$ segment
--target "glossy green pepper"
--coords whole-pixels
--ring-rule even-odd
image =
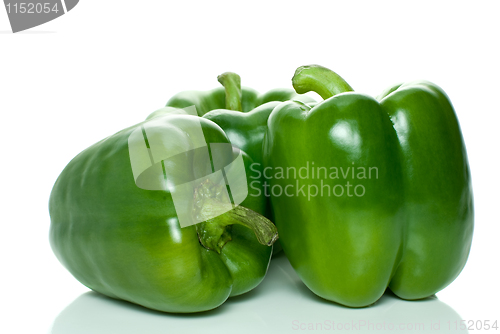
[[[320,297],[351,307],[363,307],[376,302],[388,287],[399,297],[410,300],[425,298],[443,289],[457,277],[466,263],[471,244],[473,229],[473,207],[472,190],[466,150],[457,119],[450,101],[440,88],[429,82],[412,82],[392,87],[376,99],[353,92],[351,87],[335,73],[318,65],[299,67],[292,80],[297,93],[316,92],[325,100],[313,107],[299,102],[284,102],[277,106],[270,115],[264,145],[264,160],[268,170],[272,204],[282,246],[292,265],[308,288]]]
[[[218,124],[224,131],[232,144],[245,152],[252,158],[253,163],[248,170],[251,174],[250,189],[250,196],[265,197],[265,190],[261,190],[263,165],[262,160],[262,144],[267,128],[267,120],[272,110],[282,101],[294,100],[313,104],[314,99],[306,95],[298,94],[292,89],[281,88],[271,90],[263,94],[258,94],[255,90],[245,87],[241,88],[241,80],[238,74],[227,72],[218,76],[218,81],[224,86],[208,91],[187,91],[179,93],[171,98],[167,103],[167,107],[159,110],[150,115],[148,120],[169,111],[172,107],[177,108],[196,107],[197,114]],[[265,216],[272,220],[272,210],[268,203]],[[273,252],[277,253],[282,249],[278,240],[274,245]]]
[[[63,265],[84,285],[102,294],[136,303],[152,309],[168,312],[198,312],[216,308],[229,297],[239,295],[253,289],[263,280],[269,264],[272,250],[270,246],[277,238],[276,226],[255,211],[264,213],[265,201],[261,198],[247,197],[240,206],[233,207],[235,193],[231,185],[231,202],[228,201],[227,184],[222,177],[227,178],[231,175],[233,184],[248,179],[246,174],[231,174],[231,167],[223,174],[217,166],[231,166],[241,156],[247,169],[252,160],[243,152],[233,149],[226,135],[215,123],[175,108],[170,108],[156,117],[121,131],[99,142],[80,153],[65,168],[57,180],[51,193],[49,207],[51,219],[50,240],[54,252]],[[182,212],[193,221],[181,228],[179,211],[188,208]],[[214,146],[223,144],[224,148],[214,152]],[[196,187],[189,184],[196,179]]]

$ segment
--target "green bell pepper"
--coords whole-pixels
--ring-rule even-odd
[[[363,307],[376,302],[388,287],[400,298],[412,300],[428,297],[444,288],[457,277],[465,265],[470,249],[473,230],[473,203],[471,182],[466,150],[456,115],[446,94],[434,84],[422,81],[402,84],[390,88],[376,99],[357,93],[338,75],[324,67],[313,65],[298,68],[292,80],[297,93],[316,92],[325,100],[312,107],[303,103],[291,101],[280,103],[270,115],[264,145],[264,160],[269,178],[272,206],[283,249],[297,273],[309,289],[320,297],[351,307]]]
[[[69,163],[56,181],[50,197],[49,208],[51,218],[50,239],[53,251],[64,266],[84,285],[105,295],[139,304],[152,309],[168,312],[196,312],[209,310],[220,306],[228,297],[239,295],[256,287],[265,276],[272,252],[272,244],[277,238],[276,226],[255,211],[264,213],[266,199],[248,196],[240,205],[233,208],[224,195],[226,186],[217,171],[216,165],[228,166],[241,155],[247,170],[252,160],[244,153],[233,150],[226,135],[215,123],[175,108],[168,108],[154,118],[121,131],[84,150]],[[178,206],[187,209],[188,218],[201,222],[181,227]],[[181,186],[192,180],[198,180],[197,186],[180,192]],[[215,152],[211,146],[221,142],[226,148]],[[186,193],[190,195],[175,203],[174,196]],[[233,180],[237,183],[249,177],[244,174]],[[221,215],[212,214],[221,210],[227,211]],[[146,160],[132,160],[142,155]]]

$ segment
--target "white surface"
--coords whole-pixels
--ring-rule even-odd
[[[0,243],[2,300],[3,309],[0,332],[7,333],[53,333],[102,333],[211,332],[226,333],[259,331],[280,333],[295,332],[292,322],[313,323],[334,319],[399,320],[403,311],[410,320],[429,319],[499,320],[498,303],[500,292],[498,287],[499,221],[497,209],[499,201],[498,156],[500,113],[497,96],[499,91],[498,7],[495,2],[456,3],[452,2],[358,2],[354,1],[292,2],[231,2],[109,1],[82,0],[68,15],[23,33],[11,35],[5,11],[0,9],[0,95],[2,159],[2,231]],[[284,258],[274,262],[264,283],[250,295],[229,301],[218,310],[201,316],[172,316],[149,312],[133,306],[99,297],[78,283],[55,259],[48,243],[49,218],[47,204],[51,188],[61,170],[79,152],[100,139],[142,120],[151,112],[164,105],[170,96],[184,89],[208,89],[219,86],[215,77],[226,70],[241,74],[243,84],[264,91],[276,87],[291,87],[290,80],[296,67],[316,62],[337,71],[358,91],[375,95],[393,83],[425,78],[440,85],[452,100],[460,120],[469,155],[475,194],[476,224],[471,254],[464,270],[455,282],[437,294],[438,300],[410,304],[387,296],[378,304],[366,310],[349,310],[318,300],[297,280]]]
[[[360,333],[368,333],[372,330],[388,333],[398,330],[406,330],[417,333],[426,333],[433,330],[454,328],[456,322],[460,323],[461,318],[450,306],[434,297],[417,302],[403,301],[393,295],[386,294],[374,306],[360,309],[351,309],[330,303],[317,297],[304,286],[285,257],[281,255],[274,260],[266,278],[260,286],[248,294],[230,299],[219,308],[203,314],[185,315],[165,315],[159,312],[151,311],[132,304],[104,297],[94,292],[88,292],[80,296],[57,316],[50,334],[72,333],[76,334],[91,333],[95,334],[114,333],[128,334],[137,333],[147,333],[152,334],[169,332],[182,333],[193,333],[196,328],[205,333],[277,333],[303,331],[312,328],[318,331],[352,331]],[[466,333],[466,330],[458,330],[453,333]]]

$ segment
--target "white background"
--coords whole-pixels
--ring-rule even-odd
[[[445,90],[455,106],[467,147],[473,179],[476,212],[473,244],[468,263],[460,276],[448,287],[437,294],[441,304],[453,310],[464,320],[500,320],[498,279],[499,237],[498,155],[500,114],[498,99],[500,92],[498,2],[455,3],[434,1],[396,2],[325,1],[319,2],[263,1],[229,2],[82,0],[72,11],[60,18],[22,33],[12,35],[5,10],[0,7],[0,29],[1,195],[1,271],[0,279],[2,312],[0,333],[77,333],[82,323],[93,324],[81,333],[196,332],[230,332],[272,331],[278,333],[294,332],[291,321],[310,322],[340,315],[348,318],[354,314],[331,304],[321,302],[305,292],[284,258],[278,259],[262,286],[248,297],[224,305],[219,311],[200,317],[178,317],[147,312],[89,294],[84,295],[83,308],[68,318],[61,314],[64,330],[50,329],[56,317],[86,290],[55,260],[48,242],[49,217],[47,205],[52,185],[63,168],[77,153],[106,136],[141,121],[151,112],[163,106],[171,95],[186,89],[210,89],[218,86],[215,76],[227,70],[241,74],[242,84],[263,91],[276,87],[291,87],[290,80],[297,66],[315,63],[331,68],[347,80],[356,91],[376,95],[389,85],[403,81],[426,79],[435,82]],[[386,312],[376,305],[365,317],[383,320],[407,306],[418,319],[417,303],[408,304],[384,297],[397,305]],[[125,319],[135,319],[132,326]]]

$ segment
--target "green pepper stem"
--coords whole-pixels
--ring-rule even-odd
[[[302,94],[313,91],[319,94],[324,100],[341,93],[353,91],[350,85],[342,78],[337,74],[331,70],[319,65],[309,65],[307,66],[302,66],[297,69],[292,79],[292,83],[295,90],[298,94]]]
[[[239,75],[235,73],[231,72],[225,72],[217,77],[218,81],[224,86],[225,90],[225,105],[226,109],[237,111],[242,111],[241,100],[242,100],[241,83],[241,79]]]
[[[264,245],[271,246],[278,238],[278,232],[276,227],[270,220],[256,212],[252,210],[242,206],[235,206],[232,210],[227,213],[228,224],[238,224],[246,227],[253,230],[259,242]]]
[[[225,243],[231,240],[230,226],[237,224],[244,226],[250,229],[254,232],[257,239],[263,245],[271,246],[278,238],[278,234],[276,226],[267,218],[252,210],[242,206],[234,206],[231,210],[227,211],[223,214],[211,219],[209,219],[197,225],[197,231],[200,242],[205,248],[214,250],[220,252]],[[204,199],[203,206],[199,212],[197,217],[203,219],[203,216],[213,216],[213,212],[218,211],[223,205],[226,209],[229,204],[224,204],[212,198]]]

